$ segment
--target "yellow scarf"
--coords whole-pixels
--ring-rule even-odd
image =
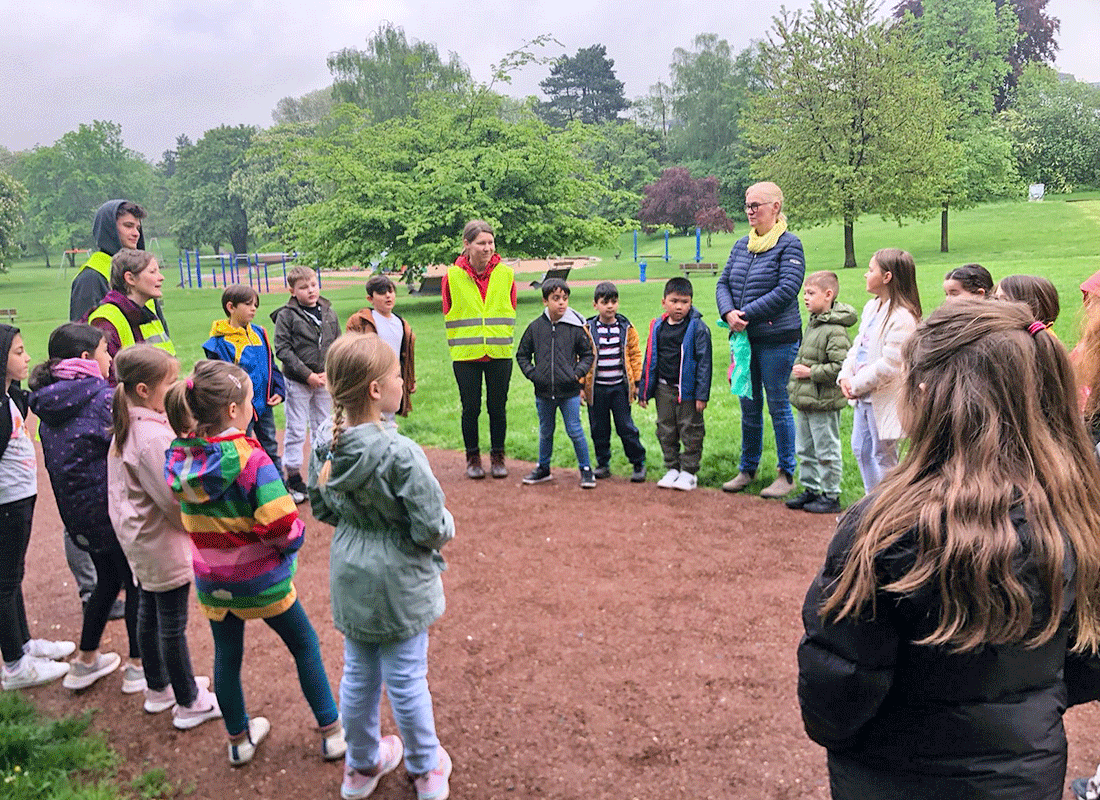
[[[748,251],[752,253],[760,253],[765,252],[773,248],[782,234],[787,231],[787,218],[781,212],[775,224],[767,234],[761,236],[756,233],[755,228],[750,228],[749,235],[749,240],[747,246]]]
[[[235,347],[235,363],[239,363],[243,349],[249,345],[261,345],[262,341],[259,336],[251,327],[241,328],[233,326],[228,319],[214,321],[211,329],[210,336],[220,336]]]

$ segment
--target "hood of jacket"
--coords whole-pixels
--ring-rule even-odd
[[[129,201],[122,199],[114,199],[106,202],[100,206],[96,213],[93,224],[92,233],[98,250],[102,251],[112,256],[122,249],[122,245],[118,235],[117,214],[119,206]],[[144,235],[141,231],[136,249],[145,250],[145,245]]]
[[[50,426],[59,427],[78,415],[109,383],[103,378],[85,377],[74,379],[60,379],[33,392],[30,397],[30,408],[36,415]]]
[[[171,490],[184,500],[197,503],[219,499],[236,480],[243,468],[238,442],[246,438],[240,431],[210,438],[199,437],[174,439],[168,452],[165,475]],[[246,448],[245,457],[246,461],[251,448]]]
[[[331,428],[326,424],[319,433],[319,439],[324,443],[316,449],[320,463],[329,458],[331,463],[329,476],[325,485],[328,490],[345,493],[352,493],[370,481],[384,466],[395,443],[397,428],[393,423],[366,423],[345,429],[340,435],[336,452],[331,451]]]
[[[858,318],[856,311],[853,307],[847,304],[839,302],[835,302],[832,308],[820,314],[811,315],[809,321],[811,325],[833,324],[840,325],[846,328],[850,327],[856,323]]]
[[[566,309],[562,317],[558,320],[556,324],[566,324],[581,327],[586,327],[587,323],[584,317],[579,314],[576,310],[570,307]],[[543,315],[549,320],[549,314],[548,309],[544,309]]]

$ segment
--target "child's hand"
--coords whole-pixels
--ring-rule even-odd
[[[705,409],[707,405],[707,401],[701,400],[695,400],[695,406],[696,412],[701,413]]]
[[[282,403],[285,399],[281,396],[276,394],[271,396],[269,400],[269,405],[274,406]]]
[[[809,366],[802,364],[795,364],[792,369],[792,376],[797,379],[808,379],[811,375],[811,371]]]
[[[325,386],[325,378],[323,373],[311,373],[307,380],[307,384],[312,388],[320,388]]]
[[[845,397],[850,400],[856,399],[856,397],[852,392],[849,380],[845,378],[839,381],[839,385]]]

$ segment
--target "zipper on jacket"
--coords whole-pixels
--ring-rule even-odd
[[[551,350],[550,357],[551,400],[556,400],[555,377],[556,377],[555,368],[556,334],[556,323],[551,321]]]

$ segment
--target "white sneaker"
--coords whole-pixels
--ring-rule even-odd
[[[173,708],[176,704],[174,691],[170,683],[165,689],[159,691],[148,688],[144,690],[145,699],[143,707],[147,713],[156,714]],[[198,689],[209,689],[210,679],[205,676],[196,676],[194,680]]]
[[[690,491],[696,489],[697,485],[697,476],[685,471],[681,471],[676,479],[673,483],[671,488],[682,491]]]
[[[256,748],[268,734],[270,730],[270,723],[265,717],[256,717],[251,719],[249,723],[248,736],[243,743],[236,744],[230,743],[228,747],[229,761],[232,766],[241,766],[251,761],[254,757]]]
[[[76,651],[76,644],[71,641],[53,641],[42,639],[30,639],[23,646],[24,653],[32,657],[50,660],[62,660]]]
[[[326,735],[322,736],[321,751],[322,756],[325,761],[330,761],[340,759],[345,755],[347,748],[344,729],[341,724],[340,728]]]
[[[37,658],[29,655],[23,655],[15,669],[10,670],[4,665],[0,682],[3,690],[12,690],[37,686],[52,682],[69,672],[69,663]]]
[[[206,688],[199,686],[196,698],[190,706],[175,706],[172,713],[174,727],[181,730],[186,730],[196,727],[206,721],[221,718],[222,714],[215,695]]]
[[[679,470],[673,469],[669,469],[665,474],[657,483],[658,488],[673,488],[674,484],[681,474]]]
[[[78,660],[69,662],[70,668],[63,682],[65,688],[76,690],[84,689],[92,685],[100,678],[116,670],[121,663],[121,656],[116,653],[99,653],[96,662],[89,666]]]

